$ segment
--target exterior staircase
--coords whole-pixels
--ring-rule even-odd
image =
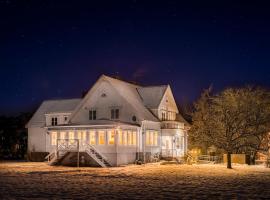
[[[47,159],[48,159],[48,164],[54,166],[52,165],[56,165],[60,164],[61,160],[65,159],[63,158],[69,153],[66,151],[57,151],[55,150],[53,151],[48,155],[44,158]]]
[[[69,140],[59,140],[57,143],[56,149],[55,149],[49,154],[44,158],[47,159],[49,165],[57,165],[61,164],[61,162],[69,152],[85,152],[93,159],[102,167],[110,167],[112,166],[109,162],[107,158],[93,146],[88,144],[89,143],[83,143],[83,145],[79,146],[79,142],[77,141],[72,140],[72,144]]]
[[[111,167],[111,164],[109,163],[107,158],[103,155],[95,148],[94,147],[94,146],[87,144],[86,143],[85,152],[92,158],[102,167]]]

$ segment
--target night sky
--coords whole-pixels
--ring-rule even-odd
[[[127,0],[123,1],[72,1],[40,0],[26,1],[0,0],[0,55],[1,83],[0,114],[13,115],[27,111],[31,111],[45,99],[76,98],[81,96],[82,91],[88,90],[101,74],[120,76],[124,79],[137,81],[143,85],[170,84],[173,90],[176,100],[181,103],[194,101],[203,89],[212,84],[216,92],[226,87],[252,84],[270,87],[270,6],[263,4],[229,4],[218,1],[207,2],[201,1],[186,4],[167,0],[162,2],[152,1]]]

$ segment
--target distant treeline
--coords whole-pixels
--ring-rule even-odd
[[[27,130],[25,127],[26,123],[28,122],[32,115],[32,113],[21,113],[21,114],[15,117],[0,116],[0,159],[26,159],[27,145]]]

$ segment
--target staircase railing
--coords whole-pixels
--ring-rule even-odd
[[[85,152],[86,152],[98,163],[103,167],[108,167],[108,165],[111,166],[111,165],[107,158],[97,149],[93,146],[87,143],[85,145]],[[97,155],[100,157],[99,159],[97,156]]]
[[[103,155],[98,149],[91,145],[86,142],[83,142],[80,144],[78,139],[59,139],[58,138],[56,147],[44,158],[47,159],[48,159],[49,164],[55,164],[55,162],[57,162],[68,152],[76,152],[83,151],[89,154],[99,165],[103,167],[107,167],[111,166],[111,165],[106,156]]]
[[[44,158],[48,160],[49,163],[56,155],[57,157],[57,151],[58,150],[54,149]]]

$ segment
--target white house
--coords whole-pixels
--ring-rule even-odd
[[[139,160],[143,162],[152,162],[157,156],[166,157],[182,157],[187,151],[187,136],[188,124],[179,113],[172,91],[169,85],[155,86],[144,87],[106,76],[102,75],[82,99],[50,100],[43,102],[26,126],[28,129],[28,154],[33,161],[39,156],[43,156],[47,154],[50,164],[76,164],[94,166],[117,166],[134,162]]]

